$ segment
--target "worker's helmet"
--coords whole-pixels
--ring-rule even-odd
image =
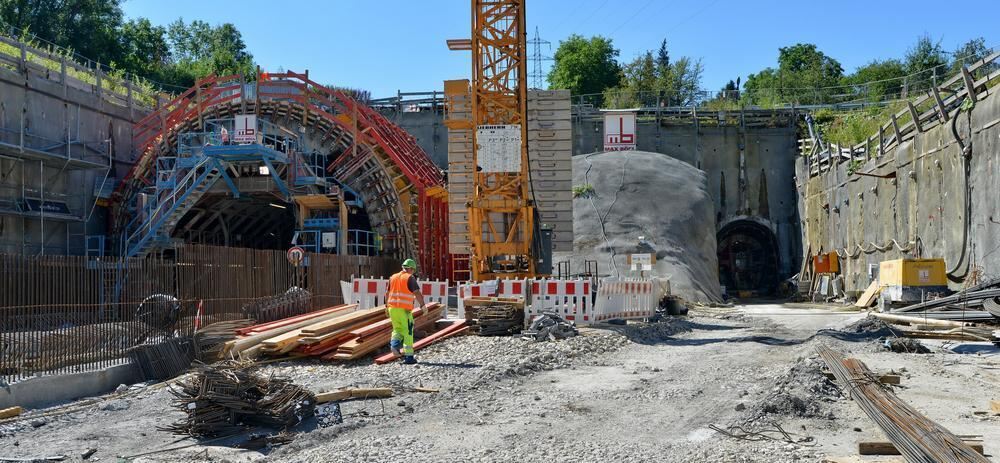
[[[411,258],[407,258],[402,264],[402,267],[405,268],[416,269],[417,266],[415,261]]]

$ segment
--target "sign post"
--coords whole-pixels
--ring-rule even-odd
[[[636,149],[636,116],[635,112],[609,112],[604,114],[604,151],[624,151]]]

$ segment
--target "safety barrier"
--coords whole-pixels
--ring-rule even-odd
[[[345,302],[358,304],[358,311],[384,305],[388,288],[389,279],[363,278],[353,278],[351,283],[341,282],[344,293]],[[448,280],[441,281],[435,280],[422,281],[418,280],[425,303],[438,302],[446,306],[448,302]]]
[[[528,320],[544,312],[555,312],[567,320],[572,321],[579,325],[594,322],[591,295],[591,281],[587,279],[575,279],[571,280],[559,279],[539,279],[531,281],[531,297],[530,302],[526,308],[526,316]]]
[[[602,281],[598,288],[593,317],[594,321],[603,321],[611,319],[639,319],[653,317],[659,300],[658,292],[654,282],[650,280],[624,280],[622,281]]]

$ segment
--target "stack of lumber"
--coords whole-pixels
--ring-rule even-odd
[[[229,354],[243,358],[255,358],[259,356],[318,356],[328,360],[353,360],[364,356],[388,344],[392,329],[384,306],[359,311],[356,304],[332,307],[311,313],[263,324],[251,326],[237,330],[238,338],[227,344]],[[424,309],[419,308],[414,310],[415,331],[430,331],[443,315],[444,307],[438,303],[431,303]]]

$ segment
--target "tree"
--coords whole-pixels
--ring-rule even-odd
[[[151,78],[155,76],[158,80],[164,72],[164,68],[170,64],[171,53],[165,37],[166,29],[161,26],[154,26],[146,17],[135,20],[130,20],[123,25],[119,39],[119,46],[122,51],[120,61],[114,62],[115,66],[130,73]]]
[[[750,74],[744,86],[744,96],[750,104],[768,104],[792,102],[812,104],[831,102],[835,91],[843,76],[843,69],[839,62],[818,50],[816,45],[799,43],[789,47],[779,48],[778,69],[767,68],[755,74]]]
[[[951,72],[952,74],[959,72],[963,66],[970,65],[984,58],[989,55],[990,49],[986,47],[986,42],[983,36],[970,40],[958,47],[954,52],[952,57]],[[974,72],[974,76],[978,79],[999,68],[998,63],[992,63],[981,67]]]
[[[670,66],[665,75],[661,76],[664,88],[668,89],[669,104],[688,106],[695,104],[700,96],[700,88],[701,77],[704,69],[700,59],[694,60],[685,56],[678,59]]]
[[[716,95],[716,99],[725,100],[739,100],[739,90],[737,85],[734,80],[729,80],[726,84]]]
[[[947,59],[939,41],[934,43],[928,34],[918,37],[916,44],[908,50],[904,60],[905,71],[908,76],[905,89],[908,93],[917,90],[926,90],[940,81],[940,77],[944,75]]]
[[[167,36],[175,61],[175,69],[168,71],[166,78],[176,85],[189,87],[197,79],[211,74],[224,75],[240,73],[249,75],[254,72],[253,56],[247,51],[240,32],[233,24],[227,23],[214,27],[203,21],[196,20],[186,25],[181,17],[167,27]]]
[[[573,95],[598,94],[619,84],[622,78],[622,70],[616,59],[620,51],[614,47],[611,39],[595,36],[588,39],[575,34],[559,44],[554,56],[554,63],[548,77],[549,87],[555,89],[569,89]]]
[[[853,74],[845,78],[844,82],[853,86],[856,93],[864,97],[869,101],[876,102],[899,98],[902,90],[903,79],[906,75],[905,66],[901,61],[893,59],[874,60],[867,64],[858,68]]]
[[[85,57],[104,63],[109,63],[120,57],[121,50],[118,46],[118,36],[123,20],[123,13],[120,6],[120,0],[0,0],[0,24],[7,30],[11,29],[21,32],[28,32],[62,47],[70,49]]]
[[[657,54],[657,58],[656,63],[658,70],[662,72],[670,67],[670,60],[666,39],[663,39]]]

